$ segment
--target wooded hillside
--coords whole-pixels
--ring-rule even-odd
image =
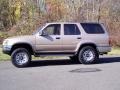
[[[38,27],[47,22],[69,21],[72,22],[100,22],[104,23],[107,27],[111,36],[112,44],[112,45],[116,46],[120,46],[120,0],[0,0],[0,43],[1,43],[3,39],[8,37],[10,36],[30,34],[38,28]]]

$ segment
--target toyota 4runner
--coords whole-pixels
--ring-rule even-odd
[[[11,55],[11,59],[14,66],[15,65],[17,67],[24,67],[29,65],[31,60],[31,55],[38,56],[58,55],[65,55],[70,57],[70,59],[77,61],[78,61],[83,64],[92,64],[98,61],[100,53],[101,54],[107,54],[107,52],[111,51],[109,36],[103,24],[95,23],[80,23],[61,22],[57,23],[48,23],[43,26],[43,27],[38,29],[33,35],[19,36],[8,38],[4,40],[3,45],[3,52],[6,54]]]

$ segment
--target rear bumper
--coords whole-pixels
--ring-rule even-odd
[[[98,46],[97,48],[100,54],[101,53],[105,53],[110,52],[112,48],[110,47],[112,46]]]

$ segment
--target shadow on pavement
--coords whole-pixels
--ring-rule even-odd
[[[104,57],[100,58],[100,59],[97,64],[102,64],[109,63],[113,63],[120,62],[120,57]]]
[[[57,60],[39,60],[35,61],[37,60],[31,62],[31,63],[30,67],[34,67],[43,66],[49,66],[62,65],[69,65],[80,64],[78,63],[68,59],[59,59]]]
[[[34,67],[45,66],[49,66],[62,65],[69,65],[80,64],[78,62],[74,62],[74,60],[64,59],[60,59],[56,60],[40,60],[32,61],[30,67]],[[104,58],[99,58],[101,59],[97,62],[99,63],[97,63],[94,65],[98,64],[102,64],[113,63],[120,62],[120,57],[102,57]]]

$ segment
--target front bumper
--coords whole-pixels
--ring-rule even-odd
[[[10,55],[11,50],[11,46],[5,45],[3,46],[2,47],[2,51],[5,55],[6,54]]]

